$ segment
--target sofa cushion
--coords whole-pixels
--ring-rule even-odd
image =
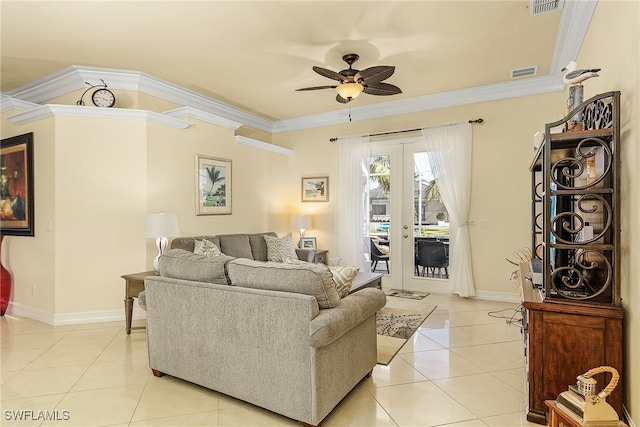
[[[224,285],[228,285],[229,281],[226,271],[226,263],[234,259],[233,257],[225,256],[219,256],[209,257],[191,252],[181,249],[173,249],[163,254],[159,259],[159,265],[160,275],[165,277],[211,283]]]
[[[353,281],[359,271],[359,267],[353,266],[329,266],[329,269],[332,274],[333,281],[335,282],[336,289],[340,297],[342,298],[346,297],[349,293]]]
[[[242,258],[253,259],[253,255],[251,249],[250,242],[248,234],[227,234],[225,235],[217,235],[220,244],[219,246],[220,250],[226,255],[237,258]]]
[[[266,232],[268,233],[253,234],[249,234],[249,238],[252,254],[254,260],[263,261],[267,261],[268,259],[267,245],[265,240],[265,236],[273,237],[277,237],[277,234],[273,232]]]
[[[193,253],[201,255],[210,256],[220,256],[224,254],[220,250],[217,245],[206,239],[196,240],[194,249]]]
[[[264,236],[267,248],[267,257],[268,261],[281,262],[292,259],[297,260],[299,259],[294,246],[291,233],[289,233],[281,238],[269,236]]]
[[[296,264],[273,262],[262,262],[245,259],[236,259],[229,262],[227,266],[230,281],[233,286],[297,293],[311,295],[316,298],[319,308],[332,308],[338,305],[340,298],[337,292],[330,272],[327,266],[323,264],[302,263]]]

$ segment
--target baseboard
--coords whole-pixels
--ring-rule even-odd
[[[521,303],[521,293],[501,292],[489,291],[477,290],[476,293],[475,299],[484,300],[505,302],[516,303]]]
[[[120,321],[124,323],[125,316],[124,309],[118,310],[104,310],[89,312],[82,312],[55,314],[17,303],[10,302],[8,309],[6,314],[10,315],[13,314],[22,316],[54,326],[77,324],[112,322]],[[146,319],[146,312],[139,308],[134,308],[132,316],[134,320],[142,319]]]

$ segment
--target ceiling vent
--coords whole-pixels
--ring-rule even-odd
[[[557,10],[562,9],[564,0],[530,0],[530,5],[529,7],[531,16],[537,15]]]
[[[534,75],[537,74],[538,66],[532,66],[528,67],[511,70],[511,78],[517,78],[521,77]]]

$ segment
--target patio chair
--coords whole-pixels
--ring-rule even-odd
[[[430,271],[433,277],[435,277],[435,270],[438,269],[438,277],[443,278],[442,271],[444,269],[445,277],[448,278],[448,269],[449,263],[444,242],[421,240],[417,242],[417,264],[422,270],[422,275],[424,278],[426,268],[428,277]]]
[[[382,253],[371,238],[370,243],[371,260],[372,266],[371,271],[375,271],[378,263],[378,261],[384,261],[386,264],[387,274],[389,274],[389,255]]]

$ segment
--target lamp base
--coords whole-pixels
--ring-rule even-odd
[[[159,274],[159,260],[160,256],[164,254],[168,245],[168,239],[165,237],[158,237],[156,240],[156,246],[158,250],[158,254],[154,259],[152,265],[155,272]]]

